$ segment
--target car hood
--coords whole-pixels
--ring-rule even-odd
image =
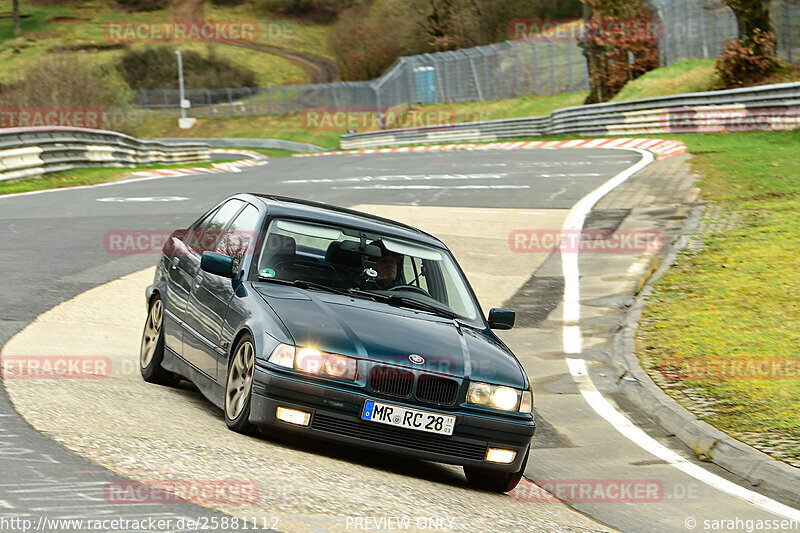
[[[254,284],[257,291],[282,320],[298,346],[314,347],[320,350],[390,364],[519,388],[526,387],[526,379],[518,362],[511,352],[489,332],[460,324],[456,321],[412,309],[395,307],[381,302],[316,291],[265,283]],[[422,364],[412,364],[408,356],[412,354],[420,355],[426,361]]]

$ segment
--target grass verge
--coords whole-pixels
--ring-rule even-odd
[[[644,365],[669,394],[714,426],[770,454],[800,466],[800,327],[800,217],[800,131],[680,136],[693,155],[692,166],[701,176],[702,198],[712,203],[694,243],[681,253],[665,276],[656,283],[639,328],[638,353]]]
[[[86,50],[66,53],[83,54],[99,65],[116,62],[124,51],[110,47],[105,24],[109,22],[162,22],[173,18],[168,10],[149,12],[126,12],[111,0],[89,0],[80,3],[47,5],[22,2],[21,13],[26,16],[21,22],[23,33],[19,36],[13,35],[13,22],[11,18],[0,18],[0,83],[9,83],[18,79],[29,65],[39,57],[61,47],[82,48]],[[264,13],[248,2],[241,6],[206,6],[205,15],[208,20],[258,20],[259,29],[255,37],[256,42],[328,56],[325,42],[330,27],[283,19]],[[135,49],[153,45],[195,50],[205,54],[208,47],[214,48],[217,54],[254,71],[260,85],[307,83],[307,73],[296,64],[282,57],[220,43],[186,42],[158,42],[154,43],[135,43],[130,46]],[[0,12],[11,12],[12,0],[0,0]]]
[[[29,178],[11,181],[0,181],[0,196],[9,194],[29,192],[50,189],[55,189],[97,184],[119,180],[132,172],[159,169],[184,168],[188,166],[206,168],[210,167],[216,163],[237,160],[233,159],[222,159],[204,163],[173,165],[154,165],[131,168],[79,168],[57,173],[47,174],[37,178]]]

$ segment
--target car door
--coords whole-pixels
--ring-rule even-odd
[[[183,332],[187,306],[193,280],[198,263],[195,256],[199,251],[200,240],[217,209],[217,207],[199,219],[187,230],[182,239],[173,236],[170,245],[172,251],[167,262],[167,295],[165,299],[164,330],[166,347],[178,354],[182,353]]]
[[[191,299],[192,312],[202,313],[211,317],[209,324],[214,326],[212,330],[202,330],[216,346],[217,378],[221,381],[226,375],[228,346],[226,342],[230,342],[234,334],[231,330],[231,325],[238,325],[245,312],[237,295],[242,297],[241,277],[234,281],[211,274],[203,272],[203,283],[194,293]],[[218,242],[216,252],[232,258],[233,272],[238,272],[242,269],[248,269],[250,264],[248,257],[253,255],[262,216],[255,206],[248,204],[236,218]]]
[[[214,251],[222,233],[246,204],[243,200],[232,199],[225,203],[216,211],[202,230],[193,234],[186,253],[180,262],[190,280],[190,285],[187,297],[187,302],[183,322],[183,338],[181,355],[188,362],[197,369],[212,378],[216,376],[215,351],[216,345],[212,344],[207,335],[202,334],[202,327],[211,328],[207,323],[209,319],[197,313],[197,306],[193,304],[193,293],[202,286],[204,278],[200,268],[201,255],[207,251]],[[230,284],[230,279],[226,280]]]

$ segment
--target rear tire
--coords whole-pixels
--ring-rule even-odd
[[[152,301],[148,310],[148,314],[143,333],[140,350],[140,369],[142,377],[146,382],[169,386],[174,385],[180,381],[179,377],[161,366],[164,357],[163,304],[161,297],[157,295]]]
[[[257,427],[249,422],[251,404],[255,355],[255,348],[253,340],[249,334],[244,334],[233,351],[227,374],[224,403],[225,420],[229,429],[236,432],[251,435],[257,433]]]
[[[503,493],[512,491],[519,483],[524,473],[528,460],[530,448],[528,448],[519,470],[515,472],[500,472],[488,470],[480,468],[463,466],[463,469],[466,477],[470,484],[477,488],[494,492]]]

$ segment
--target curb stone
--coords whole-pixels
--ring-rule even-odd
[[[652,417],[656,423],[691,448],[699,458],[712,462],[728,471],[745,479],[753,486],[758,486],[778,493],[795,503],[800,503],[800,470],[737,440],[698,418],[663,391],[642,368],[636,353],[636,332],[644,307],[653,291],[653,284],[667,272],[677,255],[688,243],[690,235],[696,231],[706,205],[696,205],[685,222],[681,234],[664,256],[661,266],[646,283],[627,312],[621,329],[616,333],[610,359],[619,369],[619,388],[626,398]]]

